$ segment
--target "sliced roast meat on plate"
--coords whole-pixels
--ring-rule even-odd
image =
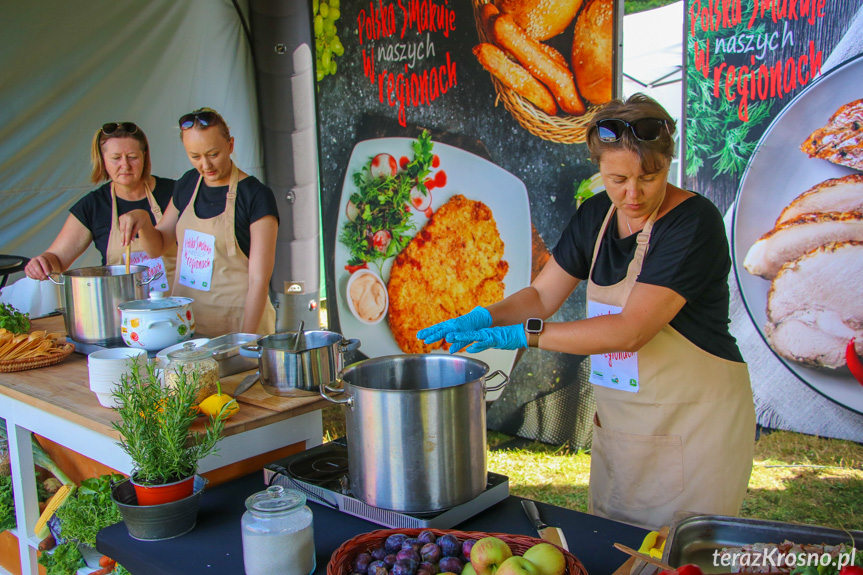
[[[863,98],[848,103],[840,107],[830,118],[827,124],[811,133],[799,148],[812,157],[822,158],[836,164],[863,170],[863,113]]]
[[[744,260],[744,266],[749,273],[769,279],[774,278],[783,264],[796,259],[810,251],[831,242],[856,240],[863,241],[863,213],[832,213],[804,214],[782,223],[764,235],[751,246]]]
[[[833,212],[837,213],[850,212],[863,212],[863,174],[852,174],[844,177],[829,179],[814,186],[797,197],[784,209],[777,220],[776,225],[807,213],[818,213]]]
[[[845,348],[849,340],[855,336],[863,342],[863,266],[863,241],[832,242],[809,252],[798,259],[784,264],[772,283],[768,296],[766,333],[772,347],[782,356],[811,366],[837,368],[845,365]]]

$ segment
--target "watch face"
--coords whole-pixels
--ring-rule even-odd
[[[536,318],[529,318],[526,323],[526,331],[531,332],[540,332],[543,327],[543,320]]]

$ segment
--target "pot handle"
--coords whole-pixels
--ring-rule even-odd
[[[361,342],[359,339],[350,339],[346,340],[342,340],[339,344],[339,352],[344,353],[348,351],[353,351],[360,348]]]
[[[161,324],[165,324],[169,326],[169,327],[173,327],[175,324],[172,320],[168,319],[170,320],[161,320],[153,321],[149,323],[144,326],[148,329],[154,326],[160,325]]]
[[[256,344],[251,343],[247,343],[239,346],[238,350],[240,355],[244,357],[260,359],[260,346]]]
[[[329,384],[320,384],[320,395],[325,399],[335,404],[342,404],[347,406],[353,410],[353,400],[349,395],[344,399],[335,399],[328,395],[326,391],[336,391],[340,393],[344,393],[344,389],[333,388],[332,385],[338,382],[344,387],[344,383],[341,379],[337,379]]]
[[[139,282],[137,282],[137,285],[141,286],[148,285],[153,281],[159,278],[164,274],[161,271],[146,280],[143,279]]]
[[[509,382],[509,378],[502,370],[497,370],[486,377],[484,382],[485,384],[485,392],[494,392],[503,389]],[[495,377],[495,376],[499,376],[503,378],[503,381],[497,384],[490,387],[487,385],[489,380]]]
[[[55,272],[55,273],[50,274],[47,276],[49,280],[53,283],[57,285],[65,285],[65,280],[61,281],[54,280],[52,276],[55,275],[62,278],[61,274]]]

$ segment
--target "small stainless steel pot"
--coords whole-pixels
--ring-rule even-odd
[[[273,395],[282,396],[296,395],[298,391],[316,391],[321,384],[329,384],[334,381],[343,364],[343,354],[348,351],[357,350],[360,346],[360,341],[356,339],[345,340],[340,333],[325,331],[304,331],[302,332],[287,332],[265,336],[257,340],[256,344],[241,345],[239,349],[242,356],[258,358],[261,383],[265,391]]]
[[[128,274],[124,265],[118,266],[101,266],[68,270],[60,275],[60,281],[48,276],[53,283],[63,286],[65,305],[64,317],[67,334],[75,341],[80,343],[110,346],[124,346],[121,330],[121,312],[117,306],[130,301],[146,299],[148,290],[147,285],[162,274],[144,279],[148,268],[144,266],[131,266]]]
[[[487,482],[486,447],[486,393],[502,389],[509,381],[501,370],[488,374],[489,366],[480,360],[445,354],[407,354],[375,358],[352,364],[341,371],[336,385],[341,382],[345,396],[339,399],[331,398],[326,391],[341,391],[335,386],[321,385],[321,395],[332,402],[345,405],[350,485],[352,494],[369,505],[394,511],[419,513],[439,511],[467,502],[484,492]],[[486,386],[487,380],[499,376],[503,381],[491,387]]]

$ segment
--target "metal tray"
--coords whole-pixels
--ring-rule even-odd
[[[250,333],[231,333],[211,339],[201,348],[212,350],[212,357],[219,363],[219,376],[223,377],[258,368],[258,360],[239,355],[239,345],[255,341],[263,336]]]
[[[663,561],[675,567],[691,563],[697,564],[706,573],[727,572],[728,567],[713,566],[713,552],[724,547],[736,547],[746,544],[759,543],[781,543],[787,540],[797,543],[820,544],[835,544],[856,542],[859,548],[863,542],[863,531],[846,531],[825,527],[735,517],[712,515],[689,515],[675,516],[664,548]]]

